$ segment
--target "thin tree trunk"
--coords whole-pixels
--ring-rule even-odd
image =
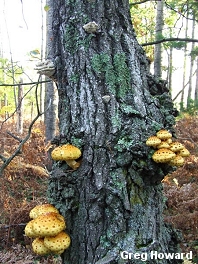
[[[55,102],[56,100],[54,82],[50,82],[45,84],[45,109],[47,109],[44,116],[45,128],[45,132],[46,140],[48,141],[52,139],[55,135],[56,129],[56,110],[57,108]],[[53,36],[52,29],[52,17],[53,13],[52,6],[52,1],[54,0],[48,0],[46,1],[46,5],[47,7],[48,5],[49,9],[47,12],[46,19],[46,47],[46,58],[51,60],[52,58],[52,40]]]
[[[23,84],[22,86],[23,80],[21,79],[19,84],[18,87],[18,95],[17,112],[17,132],[21,134],[23,133],[23,104],[24,106],[23,97]]]
[[[162,38],[163,30],[163,22],[164,24],[163,17],[163,9],[164,1],[162,0],[161,1],[157,1],[157,12],[156,19],[155,36],[155,40],[158,40]],[[154,60],[154,75],[158,77],[161,77],[162,73],[161,65],[162,63],[162,47],[161,43],[155,45]]]
[[[64,162],[55,164],[49,182],[49,202],[55,204],[67,221],[67,231],[70,235],[72,242],[70,247],[62,256],[64,264],[142,263],[142,260],[123,260],[120,254],[123,250],[133,253],[148,253],[147,263],[158,263],[159,259],[149,259],[149,253],[153,250],[160,252],[178,252],[176,233],[164,224],[162,215],[164,203],[161,181],[170,170],[168,165],[161,165],[153,162],[151,158],[153,150],[145,145],[146,138],[163,128],[172,129],[174,122],[174,113],[173,105],[164,82],[154,78],[148,71],[149,66],[144,51],[137,42],[132,28],[128,0],[101,0],[91,1],[71,0],[63,1],[53,1],[53,59],[56,64],[59,99],[59,144],[70,143],[79,147],[82,152],[81,166],[76,171],[71,171]],[[88,33],[84,29],[85,24],[94,21],[99,25],[96,33]],[[162,259],[160,263],[180,263],[178,259],[170,260]]]
[[[196,76],[195,91],[194,97],[195,99],[195,108],[198,109],[198,57],[197,55],[196,64]]]
[[[181,93],[180,108],[181,113],[184,109],[184,90],[186,82],[186,68],[187,58],[186,60],[187,56],[187,43],[185,44],[184,53],[183,68],[183,76],[182,91]],[[187,11],[186,27],[185,30],[185,38],[189,37],[188,36],[188,15],[189,15]]]
[[[4,95],[4,106],[8,106],[7,94],[5,92]],[[9,114],[6,110],[5,115],[5,120],[8,118]]]
[[[168,88],[170,92],[172,89],[172,82],[173,68],[173,49],[174,48],[170,47],[169,59],[168,72]]]
[[[42,17],[41,22],[42,20],[41,31],[41,54],[40,58],[42,62],[43,61],[44,55],[44,24],[43,7],[43,0],[41,0],[41,13]],[[40,87],[40,111],[42,112],[44,111],[45,99],[44,101],[45,96],[45,92],[43,84],[41,82]],[[41,74],[41,81],[43,80],[43,76]],[[43,119],[44,118],[43,115],[39,118]]]
[[[194,59],[192,55],[191,57],[190,66],[189,81],[188,93],[187,98],[187,108],[190,108],[192,104],[191,105],[192,101],[192,79],[193,73]],[[195,19],[193,19],[192,28],[192,38],[194,38],[195,32]],[[196,44],[192,43],[191,51],[193,51],[195,46],[195,45]]]

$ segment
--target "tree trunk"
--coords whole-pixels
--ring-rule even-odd
[[[168,67],[167,80],[169,92],[170,90],[172,93],[172,84],[173,68],[173,47],[171,46],[169,52],[169,56]]]
[[[180,112],[183,112],[185,107],[184,106],[184,91],[186,83],[186,70],[187,66],[186,68],[187,60],[187,43],[185,43],[184,53],[183,64],[183,73],[182,90],[180,104]],[[189,37],[188,36],[188,25],[189,21],[188,20],[189,16],[189,12],[187,11],[187,16],[185,30],[185,38]],[[188,6],[188,1],[187,3],[187,8]],[[186,9],[188,10],[188,8]]]
[[[23,80],[21,79],[19,84],[18,87],[18,93],[17,108],[17,112],[16,110],[17,114],[17,133],[23,134],[21,133],[23,133],[23,104],[24,106],[23,97]]]
[[[161,181],[170,170],[170,166],[154,163],[151,158],[153,150],[145,145],[146,139],[163,127],[171,130],[174,123],[174,113],[173,105],[164,82],[155,79],[148,71],[149,66],[144,51],[137,42],[132,28],[129,10],[129,4],[127,0],[65,1],[53,1],[53,34],[54,52],[53,56],[57,71],[57,82],[59,97],[59,144],[70,143],[79,147],[82,152],[81,166],[76,171],[71,171],[64,162],[54,164],[52,174],[49,180],[49,202],[55,204],[67,221],[67,231],[70,235],[72,242],[70,248],[66,250],[62,257],[64,264],[143,263],[139,260],[123,260],[120,254],[123,250],[134,253],[148,253],[147,263],[182,263],[178,260],[169,260],[149,259],[149,251],[168,252],[177,252],[177,236],[175,232],[164,224],[162,215],[164,203]],[[96,33],[88,33],[82,28],[85,24],[94,21],[100,26]]]
[[[45,128],[45,132],[46,140],[48,141],[52,139],[55,135],[56,127],[56,108],[57,110],[55,103],[55,89],[53,81],[45,84],[45,109],[47,109],[44,116]],[[46,58],[51,60],[52,58],[52,40],[53,36],[52,27],[52,19],[53,13],[52,6],[51,2],[54,0],[46,0],[46,4],[49,8],[46,15],[46,43]]]
[[[190,109],[192,106],[192,82],[194,62],[194,58],[195,57],[191,56],[190,66],[189,81],[188,93],[187,98],[187,109]],[[193,15],[192,31],[192,38],[194,38],[195,34],[195,20]],[[191,52],[194,50],[195,44],[196,43],[192,43]]]
[[[197,111],[198,107],[198,57],[197,55],[196,62],[196,77],[195,90],[194,94],[195,102],[195,108]]]
[[[163,4],[164,6],[163,0],[159,1],[157,1],[157,12],[156,19],[155,36],[155,40],[158,40],[162,38],[163,24],[164,23],[163,18]],[[162,73],[161,65],[162,63],[162,45],[161,43],[155,45],[154,60],[154,75],[158,77],[161,77]]]

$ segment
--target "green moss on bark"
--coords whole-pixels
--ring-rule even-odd
[[[100,78],[104,78],[105,82],[105,83],[109,89],[110,92],[120,98],[124,97],[126,95],[127,91],[131,90],[131,87],[130,72],[126,62],[126,57],[124,53],[119,53],[115,54],[112,59],[108,54],[104,53],[100,53],[102,54],[95,54],[92,58],[92,67],[95,72]]]

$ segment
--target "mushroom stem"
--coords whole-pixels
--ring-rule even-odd
[[[75,160],[65,160],[65,161],[68,165],[69,166],[74,170],[75,170],[80,166],[80,162],[76,162]]]

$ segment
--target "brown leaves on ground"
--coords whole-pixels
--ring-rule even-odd
[[[23,233],[25,223],[29,220],[29,212],[35,205],[46,201],[45,194],[47,190],[47,186],[48,172],[45,167],[48,160],[45,148],[46,144],[44,134],[44,126],[42,122],[38,122],[33,129],[30,139],[25,144],[20,155],[16,156],[6,168],[3,174],[0,178],[0,208],[1,212],[0,217],[0,250],[9,247],[14,244],[21,242],[24,243],[24,238]],[[6,132],[10,131],[18,138],[23,138],[27,135],[28,123],[26,124],[26,128],[23,135],[17,134],[14,129],[14,122],[8,122],[3,125],[0,132],[1,133],[0,142],[0,154],[6,158],[10,157],[18,147],[19,141]],[[0,160],[0,167],[3,162],[4,161]]]
[[[32,252],[31,248],[27,248],[19,244],[18,244],[14,246],[12,246],[8,249],[10,250],[6,250],[0,251],[0,263],[7,264],[34,264],[32,263],[41,264],[61,264],[62,262],[60,256],[51,256],[41,257],[35,256]]]
[[[167,175],[163,181],[164,188],[164,192],[167,198],[166,206],[167,207],[164,213],[165,217],[165,221],[169,222],[177,229],[181,230],[183,235],[183,240],[181,246],[183,252],[188,252],[192,250],[194,256],[198,256],[198,117],[189,117],[178,121],[175,128],[178,139],[177,140],[183,144],[190,151],[191,155],[187,157],[184,166],[179,168],[171,174]]]

